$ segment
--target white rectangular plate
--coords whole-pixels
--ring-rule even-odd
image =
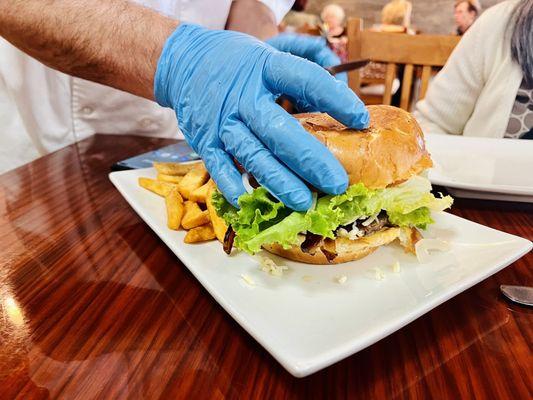
[[[429,263],[419,264],[414,256],[405,254],[398,245],[385,246],[364,259],[336,266],[314,266],[288,261],[271,256],[279,264],[290,267],[281,278],[261,271],[257,258],[239,252],[227,257],[218,241],[194,245],[183,244],[184,231],[170,231],[166,226],[166,213],[163,199],[137,185],[140,176],[156,177],[153,169],[111,172],[110,179],[137,213],[189,269],[206,289],[236,321],[262,345],[294,376],[303,377],[332,364],[382,339],[445,301],[505,267],[529,251],[532,246],[530,241],[486,227],[446,213],[435,214],[436,223],[425,233],[425,237],[435,237],[451,242],[451,251],[433,253]],[[396,260],[400,262],[401,272],[393,272],[392,267]],[[385,275],[382,280],[377,279],[376,268]],[[338,277],[347,277],[345,284],[338,283]]]
[[[533,196],[533,140],[479,138],[447,135],[434,135],[428,134],[426,138],[426,143],[434,162],[434,168],[430,169],[429,178],[432,183],[449,187],[484,192],[500,193],[514,195]]]

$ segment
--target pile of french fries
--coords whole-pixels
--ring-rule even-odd
[[[185,243],[197,243],[212,240],[216,238],[223,243],[227,228],[224,220],[217,215],[211,200],[216,187],[215,183],[211,180],[203,162],[198,162],[185,164],[164,162],[154,162],[154,167],[157,172],[157,179],[139,177],[139,185],[144,188],[156,194],[165,198],[167,217],[167,225],[169,229],[178,230],[182,228],[187,230],[184,240]]]

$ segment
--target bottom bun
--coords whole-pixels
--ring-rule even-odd
[[[356,240],[351,240],[347,238],[338,238],[331,240],[327,247],[326,252],[331,254],[333,250],[337,255],[333,258],[328,259],[321,246],[317,247],[316,251],[312,254],[303,252],[299,246],[293,246],[287,249],[278,244],[265,245],[263,248],[272,253],[291,260],[311,264],[318,264],[322,265],[343,263],[356,260],[365,257],[374,251],[379,247],[390,243],[397,239],[407,252],[414,253],[414,246],[421,236],[417,229],[413,228],[405,228],[393,227],[391,228],[385,228],[375,233]]]

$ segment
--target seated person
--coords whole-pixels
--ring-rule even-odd
[[[415,34],[411,27],[412,7],[411,1],[403,0],[392,0],[384,6],[381,12],[381,24],[375,25],[371,28],[374,30],[384,32],[404,33]]]
[[[466,32],[478,17],[481,12],[481,6],[478,0],[456,0],[454,7],[454,17],[456,25],[455,29],[454,34],[461,36]]]
[[[425,99],[418,103],[415,115],[425,133],[453,134],[457,135],[500,138],[533,138],[533,37],[530,30],[533,25],[533,0],[507,0],[487,10],[464,36],[459,43],[446,64],[430,85]]]
[[[329,4],[324,7],[321,13],[321,18],[330,48],[336,53],[342,62],[347,62],[347,46],[348,40],[345,25],[346,16],[343,8],[336,4]]]
[[[411,27],[412,4],[408,1],[404,0],[392,0],[383,7],[381,15],[381,24],[372,26],[372,30],[383,32],[404,33],[415,34]],[[375,83],[373,82],[385,81],[386,68],[386,64],[380,63],[372,62],[362,69],[361,74],[363,85],[361,89],[361,94],[368,96],[383,96],[385,89],[384,83]],[[399,79],[395,78],[392,87],[392,94],[396,93],[400,87],[400,83]],[[365,81],[374,83],[365,85]]]

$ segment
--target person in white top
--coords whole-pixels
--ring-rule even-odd
[[[533,122],[533,29],[533,0],[507,0],[485,11],[465,34],[455,49],[444,67],[430,84],[426,97],[418,103],[414,114],[425,133],[448,134],[471,136],[500,138],[504,137],[519,138],[532,138]]]
[[[1,45],[0,76],[24,128],[24,149],[42,155],[95,133],[137,133],[152,135],[177,136],[177,122],[172,112],[157,105],[173,109],[185,138],[202,157],[213,178],[228,200],[237,205],[237,199],[244,191],[241,178],[233,163],[234,157],[277,197],[296,210],[306,210],[312,203],[311,194],[304,181],[329,193],[337,194],[345,190],[348,182],[345,171],[325,147],[306,133],[296,121],[275,104],[276,97],[284,93],[309,108],[328,112],[347,125],[356,128],[368,126],[368,114],[362,103],[345,84],[336,80],[318,65],[280,51],[247,35],[221,30],[227,24],[232,0],[160,0],[144,1],[137,5],[125,0],[97,0],[90,3],[80,0],[15,0],[0,3],[0,35],[9,42]],[[289,0],[238,0],[248,9],[260,8],[263,18],[248,21],[249,33],[258,33],[257,21],[269,21],[273,32],[278,21],[293,3]],[[323,93],[330,93],[332,98],[324,98]],[[284,41],[285,51],[292,47]]]

